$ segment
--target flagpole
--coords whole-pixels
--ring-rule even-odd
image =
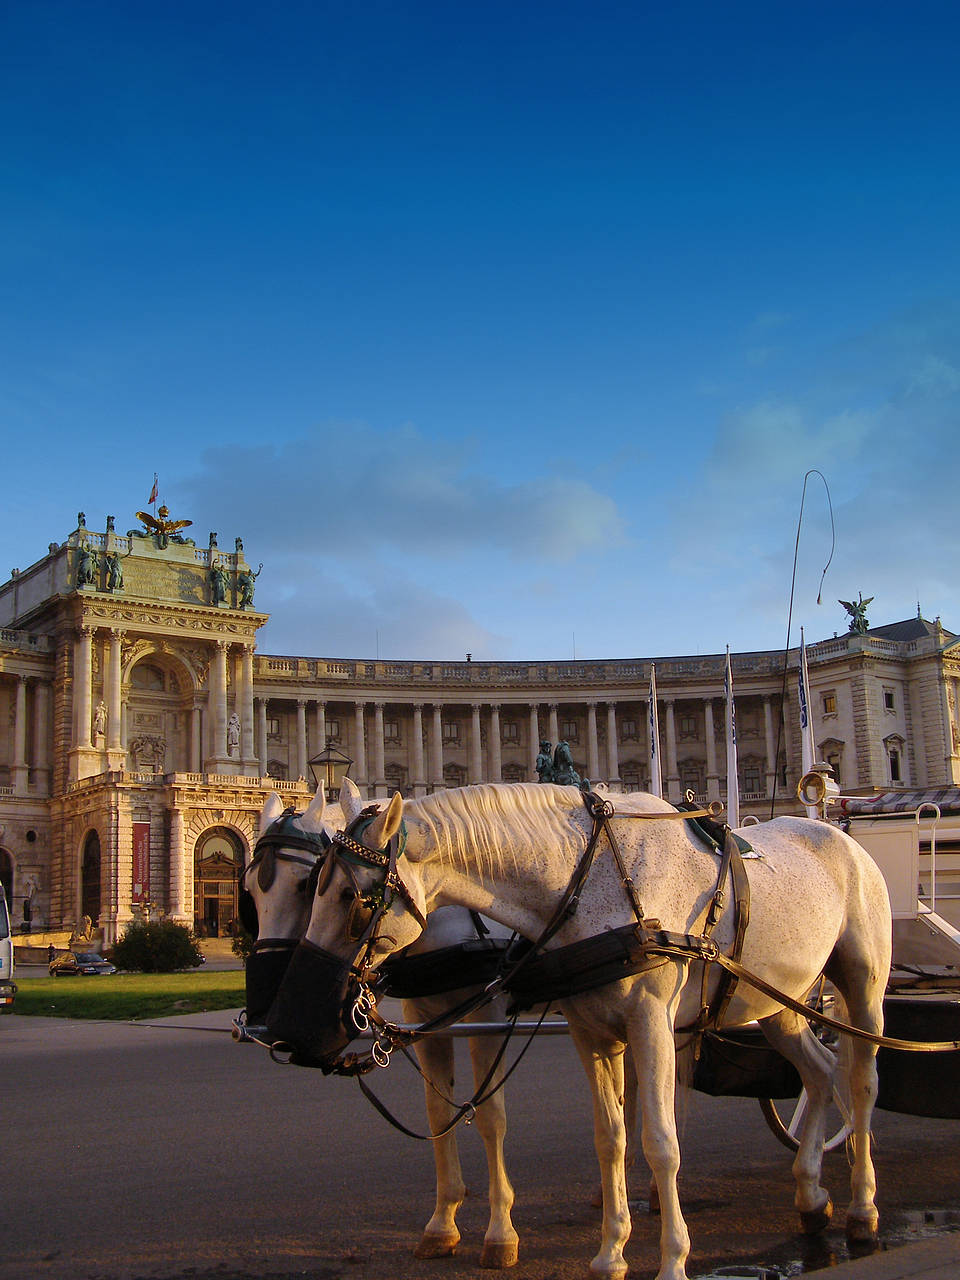
[[[650,739],[650,793],[662,799],[662,782],[659,743],[659,727],[655,665],[651,663],[650,677],[649,735]]]
[[[729,645],[726,651],[725,686],[726,710],[727,786],[727,821],[730,827],[735,828],[740,826],[739,805],[739,788],[734,701],[732,682],[732,675]]]
[[[801,625],[800,662],[798,672],[798,698],[801,734],[801,771],[804,776],[813,769],[815,758],[812,718],[810,711],[810,686],[804,636],[804,630]],[[806,805],[807,816],[813,818],[818,817],[817,805]]]

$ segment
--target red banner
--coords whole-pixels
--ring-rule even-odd
[[[150,884],[150,822],[133,822],[132,902],[141,903],[149,900]]]

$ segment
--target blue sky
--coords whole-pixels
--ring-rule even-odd
[[[815,476],[807,486],[793,621],[813,640],[846,629],[838,598],[874,597],[873,624],[923,613],[960,632],[956,503],[960,382],[958,5],[950,2],[656,3],[181,3],[9,0],[0,13],[0,289],[0,408],[7,465],[0,573],[32,563],[86,511],[90,527],[132,528],[156,473],[173,516],[192,518],[202,546],[211,528],[264,566],[255,603],[272,614],[261,649],[338,656],[515,658],[637,656],[779,648],[784,641],[803,475],[817,467],[830,485],[837,543],[819,607],[815,596],[832,541],[825,489]]]

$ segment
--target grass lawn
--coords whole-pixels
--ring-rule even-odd
[[[71,1018],[127,1021],[225,1009],[241,1009],[245,1003],[243,970],[222,970],[208,972],[192,971],[170,974],[121,973],[114,975],[31,978],[16,979],[18,987],[14,1008],[15,1014]]]

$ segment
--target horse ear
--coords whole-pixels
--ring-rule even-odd
[[[370,848],[382,849],[386,846],[399,829],[403,815],[403,799],[399,792],[395,792],[386,809],[380,812],[373,820],[365,835],[365,842]]]
[[[343,778],[340,793],[340,804],[346,826],[359,816],[365,806],[359,789],[354,781],[348,777]]]
[[[298,824],[303,831],[315,833],[323,830],[323,820],[326,803],[323,786],[318,786],[317,790],[308,807],[300,817]]]
[[[278,793],[272,792],[266,801],[261,812],[259,828],[259,834],[263,834],[266,829],[279,817],[284,810],[284,804]]]

